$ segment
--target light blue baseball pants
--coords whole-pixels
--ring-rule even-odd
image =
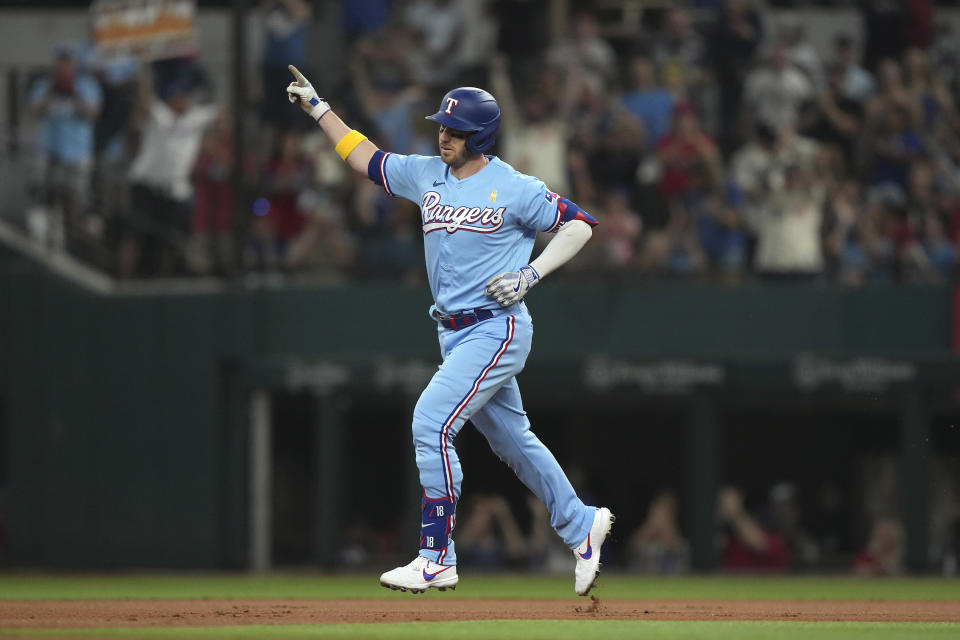
[[[451,536],[456,520],[456,502],[460,496],[462,472],[453,441],[467,419],[485,436],[491,448],[547,507],[551,516],[551,524],[567,545],[573,548],[585,539],[592,525],[595,508],[586,506],[578,497],[554,456],[530,429],[515,377],[522,370],[531,348],[533,328],[531,317],[522,303],[512,315],[499,315],[457,331],[441,328],[439,334],[443,362],[419,398],[413,414],[413,436],[420,479],[424,492],[420,555],[442,564],[456,565],[455,547]]]

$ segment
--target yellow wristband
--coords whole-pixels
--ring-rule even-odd
[[[367,140],[367,137],[355,130],[352,130],[342,138],[336,145],[335,150],[338,155],[345,161],[349,155],[362,141]]]

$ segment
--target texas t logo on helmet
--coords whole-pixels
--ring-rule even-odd
[[[425,118],[449,128],[473,134],[466,140],[466,148],[473,153],[483,153],[489,150],[495,143],[501,117],[500,108],[495,98],[487,91],[473,87],[460,87],[449,92],[442,98],[438,112]]]

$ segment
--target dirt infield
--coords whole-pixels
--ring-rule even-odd
[[[960,622],[960,603],[951,601],[756,600],[681,599],[665,600],[604,600],[594,597],[590,599],[539,600],[459,599],[455,598],[425,599],[412,595],[407,599],[352,599],[330,600],[273,599],[241,600],[170,600],[0,601],[0,628],[61,628],[159,626],[211,626],[257,624],[295,624],[479,620],[498,619],[719,620]]]

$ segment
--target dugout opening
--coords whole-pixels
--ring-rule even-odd
[[[248,518],[248,565],[255,570],[311,566],[329,568],[362,564],[368,560],[370,540],[385,531],[398,540],[382,540],[372,545],[391,552],[400,546],[399,540],[410,543],[403,531],[412,530],[409,516],[388,507],[408,503],[414,516],[419,514],[408,494],[420,491],[410,482],[408,458],[412,458],[406,402],[400,397],[373,398],[351,393],[323,394],[308,390],[257,389],[250,394]]]

